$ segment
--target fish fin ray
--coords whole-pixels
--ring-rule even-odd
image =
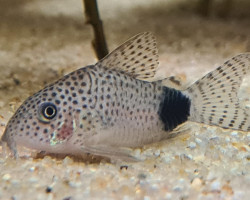
[[[133,156],[132,153],[132,149],[126,148],[117,147],[104,145],[96,145],[86,146],[86,145],[82,147],[83,152],[85,153],[89,153],[95,155],[107,157],[112,159],[128,161],[138,161],[138,159]]]
[[[250,131],[250,114],[241,104],[239,100],[238,93],[243,79],[245,75],[249,74],[250,70],[250,53],[245,53],[236,56],[232,58],[227,61],[222,65],[213,71],[209,73],[189,87],[184,93],[191,99],[191,103],[190,114],[189,120],[197,122],[204,123],[210,125],[216,125],[224,128],[228,128],[243,131]]]
[[[143,32],[133,37],[117,48],[101,60],[95,65],[97,65],[105,67],[109,69],[113,69],[124,72],[129,75],[140,80],[146,80],[154,77],[157,68],[159,63],[158,60],[158,50],[156,44],[156,40],[153,34],[149,32]]]

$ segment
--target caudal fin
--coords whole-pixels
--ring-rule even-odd
[[[187,89],[185,93],[191,100],[191,104],[189,120],[192,121],[203,123],[211,125],[216,125],[221,127],[244,131],[250,131],[250,114],[247,110],[242,107],[239,101],[238,94],[240,86],[245,75],[250,73],[250,52],[245,54],[241,54],[232,58],[224,63],[224,64],[208,74],[201,79],[196,82]]]

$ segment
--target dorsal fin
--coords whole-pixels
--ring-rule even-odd
[[[133,37],[117,48],[97,63],[97,64],[107,68],[122,71],[131,76],[135,78],[143,80],[154,77],[156,70],[158,66],[158,50],[156,46],[156,42],[155,38],[152,33],[148,32],[143,32]]]

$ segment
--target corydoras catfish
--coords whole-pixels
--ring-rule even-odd
[[[158,66],[158,53],[154,36],[150,33],[146,32],[134,36],[97,63],[79,69],[65,76],[26,99],[9,121],[1,140],[7,144],[14,154],[18,156],[16,144],[51,153],[66,154],[80,154],[87,153],[109,157],[129,157],[124,149],[138,147],[168,138],[169,134],[179,125],[187,121],[191,121],[243,131],[250,131],[250,115],[239,103],[238,92],[243,78],[250,70],[250,54],[248,53],[238,55],[227,61],[222,65],[199,80],[185,90],[181,91],[164,86],[163,80],[149,81],[154,76]]]

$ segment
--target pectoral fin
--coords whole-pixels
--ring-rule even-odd
[[[138,159],[133,156],[132,155],[132,149],[126,148],[117,147],[101,145],[92,145],[90,146],[86,146],[82,147],[83,152],[85,153],[89,153],[95,155],[101,156],[108,157],[112,159],[114,159],[126,161],[138,161]]]

